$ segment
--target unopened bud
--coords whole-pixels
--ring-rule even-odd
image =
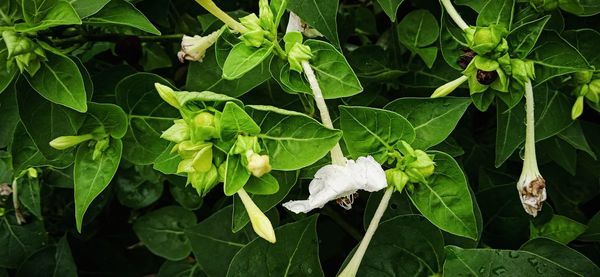
[[[103,138],[105,139],[98,140],[95,145],[92,157],[93,160],[97,160],[109,146],[109,138]]]
[[[303,70],[302,63],[310,60],[313,57],[310,47],[306,45],[299,43],[295,43],[290,49],[288,53],[288,61],[290,65],[290,69],[291,69],[297,72],[302,73]]]
[[[173,89],[167,86],[163,85],[159,83],[155,83],[155,87],[161,98],[170,105],[178,109],[181,107],[175,95],[175,93]]]
[[[251,150],[246,151],[246,156],[248,163],[246,167],[251,173],[254,177],[261,177],[265,174],[271,171],[270,160],[268,155],[260,155],[255,153]]]
[[[431,96],[431,98],[437,98],[446,96],[452,92],[462,84],[469,79],[468,78],[468,77],[463,75],[458,78],[443,85],[437,88]]]
[[[185,62],[185,60],[196,61],[202,61],[206,53],[206,50],[212,46],[217,40],[222,32],[221,30],[217,30],[208,35],[204,36],[195,35],[194,37],[184,35],[181,42],[181,50],[177,53],[178,58],[181,63]]]
[[[190,135],[189,128],[183,119],[178,119],[178,120],[174,120],[174,124],[161,135],[161,138],[167,140],[177,143],[180,143],[186,140],[190,140]]]
[[[469,48],[476,52],[477,54],[482,55],[486,54],[490,52],[496,48],[502,41],[503,32],[501,27],[495,26],[491,26],[487,27],[476,27],[473,36],[472,41],[470,41]]]
[[[395,191],[401,192],[404,188],[407,183],[408,183],[409,179],[408,175],[399,169],[389,169],[385,171],[385,172],[388,185],[392,185],[397,190]]]
[[[191,183],[192,187],[194,187],[200,196],[203,197],[213,188],[218,184],[219,178],[217,170],[215,166],[211,164],[211,166],[208,171],[204,172],[196,172],[188,173],[188,183]]]
[[[94,137],[90,134],[84,134],[86,135],[74,136],[61,136],[56,138],[49,143],[50,146],[58,150],[64,150],[77,145],[81,143],[89,140],[93,138]]]
[[[571,115],[572,119],[574,120],[578,118],[583,113],[584,105],[584,96],[578,96],[572,108]]]
[[[276,243],[276,238],[274,230],[270,221],[266,216],[256,205],[248,195],[244,189],[240,189],[237,193],[241,200],[249,216],[253,229],[257,235],[271,243]]]
[[[600,79],[595,79],[590,82],[588,86],[588,91],[585,97],[592,102],[597,104],[600,103]]]
[[[573,80],[574,80],[576,84],[589,84],[592,79],[593,75],[593,71],[578,71],[573,74]]]

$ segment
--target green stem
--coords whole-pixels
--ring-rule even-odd
[[[204,8],[210,13],[216,17],[235,31],[239,33],[242,33],[246,32],[246,28],[239,22],[231,17],[217,6],[212,0],[194,0]]]
[[[277,41],[276,39],[272,41],[275,50],[280,57],[280,58],[285,59],[287,55],[287,53],[282,49],[280,45]]]
[[[469,28],[469,25],[464,21],[460,15],[456,10],[452,4],[450,0],[440,0],[445,9],[448,14],[453,20],[459,28],[461,28],[463,31]]]
[[[351,277],[356,276],[361,262],[364,256],[372,238],[378,227],[381,219],[387,208],[392,195],[395,189],[391,186],[386,189],[386,190],[384,195],[380,202],[374,215],[370,223],[364,236],[357,249],[350,261],[347,265],[337,277]]]
[[[539,175],[539,170],[537,164],[536,152],[535,145],[535,124],[534,103],[534,99],[532,85],[530,80],[525,83],[526,116],[526,127],[525,148],[523,172],[531,172],[533,171]]]

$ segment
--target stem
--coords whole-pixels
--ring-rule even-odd
[[[341,272],[338,277],[351,277],[356,276],[361,262],[373,236],[379,225],[381,219],[388,206],[391,197],[394,191],[393,186],[389,186],[386,190],[384,195],[380,202],[374,215],[369,225],[365,234],[356,251],[350,261],[345,268]]]
[[[308,61],[303,61],[302,65],[305,75],[309,83],[314,96],[317,107],[319,110],[322,122],[324,126],[330,129],[334,129],[330,115],[328,109],[317,80],[313,70]],[[331,152],[332,164],[341,165],[346,165],[346,160],[343,154],[339,142],[332,148]]]
[[[18,197],[18,193],[17,178],[14,178],[12,184],[12,194],[13,205],[15,212],[15,216],[18,224],[21,225],[19,224],[25,223],[25,220],[21,212]]]
[[[451,17],[458,27],[462,29],[463,31],[469,28],[469,26],[462,18],[456,10],[450,1],[451,0],[440,0],[450,17]]]
[[[529,79],[525,84],[526,115],[526,127],[525,148],[524,161],[523,172],[526,172],[532,170],[538,171],[539,175],[536,156],[535,141],[535,124],[534,103],[534,99],[532,85]]]
[[[239,22],[231,17],[222,10],[211,0],[197,0],[195,1],[204,8],[210,13],[216,17],[235,31],[239,33],[243,33],[246,32],[246,28]]]

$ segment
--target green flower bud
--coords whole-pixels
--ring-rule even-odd
[[[218,168],[219,182],[224,182],[226,174],[226,162],[224,162],[220,164]]]
[[[577,85],[582,84],[587,84],[591,82],[593,75],[593,71],[578,71],[580,72],[575,72],[573,75],[573,79]]]
[[[97,160],[102,154],[109,146],[109,139],[107,136],[106,138],[98,140],[95,145],[95,146],[92,157],[93,160]]]
[[[467,76],[462,76],[441,86],[437,88],[434,92],[430,97],[433,98],[437,98],[446,96],[452,92],[462,84],[468,79]]]
[[[299,43],[295,43],[287,54],[288,54],[288,61],[290,65],[290,69],[291,69],[299,73],[303,73],[302,63],[310,60],[313,57],[310,47],[306,45]]]
[[[274,22],[274,16],[269,4],[269,0],[259,0],[259,24],[262,28],[264,30],[273,30],[275,29]]]
[[[260,155],[256,153],[251,150],[247,150],[246,155],[247,163],[246,168],[250,171],[253,176],[261,178],[265,174],[270,172],[272,168],[271,168],[268,155]]]
[[[415,156],[417,157],[415,161],[409,164],[408,163],[408,168],[414,168],[418,170],[421,175],[425,178],[426,178],[432,175],[434,171],[435,167],[435,163],[433,161],[432,157],[425,152],[421,150],[415,150]]]
[[[203,197],[213,188],[219,183],[219,175],[215,166],[211,164],[211,167],[205,172],[196,172],[188,173],[188,177],[187,182],[191,184],[196,190],[201,197]]]
[[[232,154],[245,154],[250,150],[256,153],[260,152],[261,148],[258,142],[258,137],[254,136],[252,136],[238,135],[236,141]]]
[[[38,173],[36,169],[34,168],[28,168],[26,171],[29,178],[32,179],[36,178],[38,177]]]
[[[241,200],[248,214],[253,229],[257,235],[271,243],[276,243],[276,238],[274,230],[270,221],[264,214],[256,205],[245,191],[244,189],[240,189],[237,193]]]
[[[0,207],[0,217],[4,216],[6,212],[5,208]]]
[[[584,105],[584,96],[578,96],[572,108],[571,116],[573,120],[577,119],[583,113]]]
[[[405,172],[409,178],[409,182],[414,183],[428,184],[425,176],[416,168],[407,168]]]
[[[247,31],[239,38],[248,46],[255,47],[259,47],[263,44],[265,37],[267,33],[260,25],[260,20],[254,13],[247,16],[240,18],[241,24],[246,27]]]
[[[167,140],[177,143],[180,143],[186,140],[190,140],[190,134],[188,126],[183,119],[177,119],[179,120],[174,120],[174,124],[161,135],[161,138]]]
[[[189,141],[185,141],[179,144],[180,148],[179,151],[180,155],[183,159],[179,164],[177,169],[177,173],[188,172],[186,173],[197,172],[205,172],[209,170],[212,164],[212,143],[191,144]]]
[[[477,54],[482,55],[486,54],[490,52],[496,48],[502,41],[505,31],[502,27],[496,26],[490,26],[488,27],[475,27],[472,40],[469,43],[469,48],[476,52]]]
[[[494,53],[495,52],[501,55],[507,53],[509,46],[507,40],[504,38],[503,37],[499,45],[494,49]]]
[[[61,136],[56,138],[49,143],[50,146],[58,150],[64,150],[77,145],[81,143],[89,140],[93,138],[92,134],[84,134],[86,135],[74,136]]]
[[[518,82],[523,85],[528,81],[535,78],[535,74],[534,65],[533,61],[526,61],[519,59],[510,59],[511,64],[512,76]]]
[[[178,109],[181,107],[175,95],[175,94],[174,90],[167,86],[163,85],[159,83],[155,83],[155,87],[159,94],[162,99],[170,105]]]
[[[593,80],[589,83],[588,88],[589,88],[587,94],[585,94],[585,97],[589,100],[594,103],[600,103],[600,79],[595,79],[597,80]]]
[[[402,171],[398,169],[389,169],[385,171],[385,172],[388,185],[393,185],[397,191],[401,192],[404,188],[407,183],[408,183],[409,179],[408,175]]]
[[[38,71],[41,66],[41,62],[45,61],[46,59],[43,49],[37,44],[25,36],[16,33],[12,31],[3,31],[2,36],[8,51],[8,67],[11,68],[16,64],[21,73],[27,71],[31,77]],[[14,58],[14,64],[12,60],[9,59]]]
[[[195,115],[192,121],[191,136],[193,141],[198,142],[208,140],[219,137],[215,123],[215,116],[208,112],[202,112],[196,115]]]

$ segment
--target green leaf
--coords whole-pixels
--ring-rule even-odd
[[[311,66],[315,72],[320,88],[325,99],[333,99],[355,95],[363,91],[363,88],[355,74],[343,55],[335,47],[328,43],[312,39],[305,41],[305,45],[309,46],[313,55],[310,61]]]
[[[123,110],[118,106],[113,104],[97,103],[89,102],[89,110],[85,121],[78,134],[82,134],[91,133],[98,130],[98,129],[114,138],[119,139],[123,138],[127,131],[128,126],[127,121],[127,116]]]
[[[447,64],[453,68],[457,70],[464,70],[459,66],[458,61],[459,57],[464,53],[463,49],[466,48],[467,43],[465,42],[464,33],[460,28],[455,25],[455,24],[446,13],[442,13],[440,21],[440,47],[442,55]]]
[[[227,157],[224,182],[224,191],[225,195],[230,196],[234,195],[237,191],[244,187],[248,181],[250,177],[250,173],[242,163],[242,159],[241,155],[237,154],[228,154]]]
[[[537,226],[532,223],[530,228],[531,234],[530,238],[533,239],[540,237],[548,238],[564,244],[567,244],[575,239],[585,231],[587,227],[583,224],[573,220],[567,217],[558,215],[553,215],[551,220],[547,222],[540,226]]]
[[[177,152],[171,152],[171,150],[175,145],[175,143],[171,143],[156,159],[153,163],[153,168],[165,174],[176,174],[178,165],[182,159]]]
[[[580,276],[568,268],[536,254],[525,251],[486,249],[464,249],[454,246],[446,246],[446,260],[444,264],[444,274],[451,276],[457,276],[463,274],[478,276],[488,276],[517,273],[522,276]]]
[[[428,68],[432,68],[434,64],[437,57],[438,49],[437,47],[433,46],[432,47],[420,48],[415,49],[415,53],[420,56],[423,61]]]
[[[161,266],[156,276],[159,277],[200,277],[207,276],[203,273],[199,264],[195,262],[191,262],[188,260],[175,261],[171,261],[167,260]]]
[[[35,22],[19,23],[15,25],[15,30],[19,32],[34,32],[47,29],[51,27],[65,25],[77,25],[82,23],[80,18],[72,6],[67,2],[61,0],[52,5],[52,7],[41,17],[36,17],[34,21]],[[23,0],[24,6],[28,7],[35,6],[31,4],[25,4],[26,0]],[[46,2],[54,2],[52,1],[42,1],[44,6]],[[37,0],[33,0],[33,2],[40,2]]]
[[[20,203],[31,213],[39,220],[43,220],[42,215],[41,205],[40,190],[40,186],[39,179],[25,177],[19,180],[18,187],[18,198]]]
[[[399,7],[404,1],[405,0],[377,0],[377,1],[383,10],[388,16],[392,22],[396,22],[396,17],[397,11]]]
[[[512,57],[516,58],[525,59],[530,53],[538,41],[539,37],[551,16],[544,16],[544,17],[525,23],[512,30],[508,35],[506,39],[509,45],[510,52]]]
[[[577,1],[563,1],[559,3],[559,7],[563,10],[576,15],[581,16],[592,16],[600,13],[600,3],[594,0],[579,0]]]
[[[201,198],[196,190],[191,186],[186,186],[186,178],[181,177],[173,175],[170,175],[166,177],[170,182],[169,190],[175,201],[183,207],[189,210],[197,210],[202,206],[203,202],[203,198]]]
[[[235,138],[238,134],[242,133],[250,135],[256,135],[260,132],[260,128],[246,112],[238,105],[233,102],[227,102],[223,111],[220,118],[220,133],[221,139],[226,140],[231,140]]]
[[[122,142],[117,139],[110,139],[109,146],[95,161],[92,157],[94,150],[94,146],[90,146],[86,143],[81,144],[78,148],[75,158],[74,175],[74,189],[77,230],[81,232],[83,222],[83,218],[88,208],[92,202],[109,184],[117,170],[121,158],[122,148]]]
[[[341,137],[341,132],[337,130],[328,129],[315,120],[301,113],[285,110],[269,106],[250,105],[246,106],[255,122],[260,122],[261,133],[259,136],[260,141],[270,158],[270,164],[274,170],[294,170],[302,168],[314,163],[327,154],[335,145]],[[284,126],[296,126],[293,128],[288,128]]]
[[[56,245],[49,246],[44,248],[30,256],[21,264],[17,272],[16,276],[45,276],[60,277],[64,276],[66,277],[77,276],[77,268],[72,256],[66,236],[60,239]]]
[[[34,77],[26,76],[28,81],[37,92],[45,98],[54,103],[68,107],[80,112],[87,112],[86,93],[83,78],[75,62],[66,56],[50,51],[46,51],[47,61],[43,62],[41,67]]]
[[[17,94],[17,98],[19,105],[19,112],[21,121],[34,143],[36,147],[46,159],[51,160],[63,159],[72,161],[72,152],[56,150],[49,145],[50,141],[60,136],[76,135],[85,120],[85,114],[81,114],[65,107],[50,102],[40,96],[24,79],[20,79],[16,84]]]
[[[13,218],[6,215],[0,218],[0,267],[11,268],[16,268],[27,257],[38,249],[42,247],[45,242],[45,232],[44,227],[41,221],[36,221],[28,224],[22,225],[17,224]]]
[[[536,82],[538,85],[548,80],[558,76],[584,70],[589,70],[590,66],[580,52],[555,32],[546,31],[541,34],[539,41],[540,41],[533,51],[530,58],[534,59],[536,64],[535,69]]]
[[[422,47],[428,46],[435,42],[439,35],[439,26],[437,20],[428,10],[421,9],[419,10],[415,10],[404,16],[397,26],[397,33],[399,41],[413,51]]]
[[[84,23],[94,25],[119,25],[132,27],[152,34],[159,35],[162,33],[153,26],[151,22],[132,4],[124,0],[112,0],[107,4],[98,12],[84,20]]]
[[[9,69],[7,66],[8,62],[8,50],[4,43],[0,43],[0,94],[6,90],[11,83],[15,76],[17,72],[17,68],[13,67]]]
[[[557,134],[558,137],[568,143],[573,147],[577,149],[585,152],[591,156],[592,158],[596,159],[596,154],[591,148],[584,134],[583,130],[579,121],[575,121],[570,125]]]
[[[191,244],[194,256],[208,276],[225,276],[230,263],[234,256],[249,240],[247,234],[242,232],[234,233],[228,231],[231,219],[232,207],[228,206],[213,214],[203,221],[196,225],[186,229],[185,233]],[[245,268],[243,272],[248,271]]]
[[[512,18],[514,12],[515,0],[499,0],[497,1],[488,1],[483,7],[480,11],[477,20],[476,25],[484,27],[492,25],[499,25],[504,27],[507,31],[511,29]]]
[[[579,236],[579,239],[585,241],[591,241],[596,242],[600,241],[600,212],[597,212],[589,221],[587,226],[588,226],[584,233]]]
[[[573,123],[570,117],[571,102],[562,92],[550,89],[549,85],[544,85],[534,88],[535,120],[536,131],[535,138],[537,142],[557,134]],[[525,113],[524,104],[520,104],[509,110],[503,102],[498,102],[497,115],[496,152],[495,166],[498,167],[504,163],[512,154],[525,141],[525,122],[524,124]]]
[[[250,197],[253,201],[262,211],[266,213],[282,201],[288,194],[297,181],[297,172],[293,171],[284,172],[280,171],[273,171],[271,173],[275,178],[278,183],[278,191],[273,194],[265,195],[250,194]],[[239,197],[233,197],[233,211],[231,228],[233,232],[237,232],[243,229],[250,221],[248,214]],[[245,189],[249,192],[250,184],[255,177],[251,177],[251,178]]]
[[[207,51],[207,52],[202,62],[190,62],[187,75],[186,84],[186,89],[194,91],[216,91],[234,97],[238,97],[246,93],[265,81],[270,78],[269,65],[269,60],[266,60],[246,73],[243,78],[239,78],[234,80],[227,80],[222,77],[223,73],[222,69],[217,62],[215,51]]]
[[[185,229],[196,224],[196,217],[194,213],[178,206],[167,206],[144,215],[136,220],[133,225],[133,229],[141,241],[154,254],[172,261],[182,260],[191,254],[191,244],[188,238],[185,234]]]
[[[397,113],[404,117],[414,126],[414,130],[416,135],[412,145],[416,149],[420,149],[425,150],[440,143],[446,139],[455,128],[472,101],[468,98],[447,97],[441,98],[415,98],[405,97],[391,102],[383,108]]]
[[[552,240],[543,238],[540,238],[531,240],[521,246],[520,250],[529,252],[543,257],[582,276],[596,276],[600,275],[600,268],[585,256],[577,251]]]
[[[340,43],[338,37],[337,23],[336,18],[338,11],[338,1],[300,0],[289,0],[287,9],[296,14],[310,26],[316,29],[321,33],[339,49],[340,49]]]
[[[241,42],[235,45],[229,54],[223,66],[223,73],[222,77],[227,80],[234,80],[242,77],[242,76],[261,64],[266,59],[272,54],[274,46],[270,43],[259,48],[248,46],[245,43]]]
[[[232,260],[227,273],[227,277],[236,276],[264,276],[273,275],[286,276],[290,275],[301,276],[323,276],[323,274],[318,257],[318,240],[316,230],[316,226],[317,216],[312,216],[301,220],[287,224],[274,230],[278,241],[276,244],[272,244],[262,239],[255,239],[239,251]],[[268,263],[262,262],[266,260],[270,261]]]
[[[110,2],[112,0],[69,0],[69,1],[79,16],[81,18],[85,18],[90,16],[96,13],[101,10],[104,6]]]
[[[116,194],[119,201],[122,205],[134,209],[138,209],[146,207],[158,200],[162,196],[163,190],[163,184],[159,180],[159,175],[149,166],[142,166],[138,167],[132,167],[125,169],[122,168],[116,176]]]
[[[434,154],[435,170],[432,176],[428,180],[428,184],[415,184],[414,191],[408,191],[408,195],[413,203],[421,213],[430,221],[439,228],[449,233],[459,236],[475,239],[477,239],[479,230],[478,230],[473,207],[473,200],[469,190],[467,181],[465,176],[457,162],[450,156],[442,152],[435,151],[431,151],[427,153]]]
[[[16,127],[20,120],[19,115],[19,111],[17,103],[15,84],[11,84],[8,88],[4,93],[0,93],[0,109],[2,112],[2,120],[0,120],[0,148],[6,147],[10,144]],[[0,59],[0,63],[2,62]]]
[[[570,144],[556,136],[547,139],[539,142],[537,147],[538,151],[545,154],[553,161],[559,165],[568,172],[572,175],[576,175],[577,151]]]
[[[388,158],[387,153],[393,151],[393,146],[403,140],[410,144],[415,140],[415,132],[413,126],[402,116],[394,112],[380,109],[364,107],[340,106],[340,126],[343,132],[344,141],[349,152],[354,159],[360,156],[372,155],[378,162],[382,163]]]
[[[23,17],[27,23],[31,24],[35,24],[41,21],[44,16],[60,1],[56,0],[29,0],[27,1],[20,1],[22,6]]]
[[[123,157],[134,164],[152,164],[156,159],[169,145],[168,141],[160,139],[162,132],[170,127],[176,119],[180,117],[178,111],[161,99],[154,86],[154,83],[159,83],[170,86],[169,82],[161,77],[150,73],[136,73],[125,78],[118,83],[115,90],[116,96],[116,103],[127,113],[128,123],[128,128],[123,140],[124,148]]]
[[[589,43],[591,41],[596,41],[600,39],[600,33],[592,29],[581,29],[577,30],[570,30],[561,34],[572,45],[585,57],[587,61],[597,69],[600,69],[600,52],[594,45]]]
[[[251,176],[247,183],[244,187],[246,191],[253,194],[262,195],[270,195],[276,193],[279,189],[279,184],[277,180],[274,176],[270,174],[266,174],[259,178],[254,176]]]
[[[431,224],[424,218],[418,215],[400,215],[384,221],[379,226],[376,233],[371,241],[359,268],[357,276],[380,276],[384,274],[387,276],[431,276],[441,271],[441,267],[444,255],[444,239],[440,230]],[[355,252],[356,247],[345,260],[344,265],[348,262]]]
[[[73,154],[69,153],[67,157],[62,157],[62,159],[57,161],[49,161],[43,156],[41,152],[35,144],[33,140],[26,131],[23,124],[18,124],[12,138],[13,141],[9,148],[12,158],[12,165],[14,172],[20,172],[29,168],[50,165],[60,167],[65,167],[72,163]],[[12,173],[11,171],[9,179],[12,179]],[[9,173],[7,172],[2,175]]]

